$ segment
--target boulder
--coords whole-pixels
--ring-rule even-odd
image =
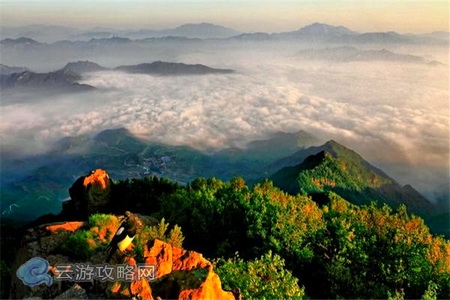
[[[92,214],[107,212],[111,197],[111,190],[112,182],[107,173],[101,169],[97,169],[90,172],[90,174],[78,178],[69,189],[70,200],[63,203],[63,209],[59,216],[61,218],[65,220],[87,220],[88,216]]]

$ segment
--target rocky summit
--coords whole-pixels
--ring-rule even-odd
[[[110,215],[107,219],[113,222],[102,224],[105,226],[93,226],[92,220],[88,222],[64,222],[42,225],[28,229],[17,255],[15,264],[17,268],[36,256],[49,262],[48,273],[53,280],[50,286],[43,284],[31,287],[27,286],[17,276],[12,279],[10,298],[18,299],[25,298],[44,299],[48,298],[61,299],[102,299],[117,298],[148,299],[174,298],[183,299],[234,299],[240,297],[222,289],[219,276],[215,273],[211,262],[206,259],[198,252],[185,250],[158,239],[147,239],[137,238],[136,243],[143,246],[142,256],[132,250],[137,246],[131,245],[127,250],[126,255],[117,255],[116,260],[109,265],[111,269],[120,266],[126,266],[130,268],[145,265],[154,267],[152,276],[152,280],[134,275],[131,280],[85,280],[58,280],[69,269],[76,271],[75,267],[85,264],[96,266],[103,266],[105,252],[99,241],[109,242],[108,238],[116,228],[119,223],[114,215]],[[92,250],[88,259],[82,259],[66,248],[70,238],[85,231],[90,227],[88,238],[77,240],[78,244],[85,243]],[[146,223],[145,218],[141,218],[139,222],[141,227]],[[96,243],[101,245],[95,248]],[[65,266],[65,270],[60,267]]]

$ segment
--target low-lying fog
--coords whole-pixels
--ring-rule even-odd
[[[323,61],[307,61],[296,55],[299,49],[258,49],[265,44],[257,44],[236,50],[214,47],[160,55],[153,51],[139,57],[85,57],[107,67],[159,60],[168,60],[186,63],[200,63],[212,67],[234,69],[237,73],[222,75],[163,77],[107,71],[87,74],[81,82],[98,88],[93,92],[44,98],[38,96],[23,98],[6,95],[2,97],[0,132],[3,148],[29,154],[47,149],[60,137],[99,132],[104,129],[124,126],[134,133],[147,139],[172,144],[183,144],[207,150],[218,149],[234,145],[243,146],[248,141],[264,138],[277,131],[295,132],[303,129],[325,140],[333,139],[355,150],[370,162],[379,167],[402,184],[411,184],[429,197],[434,189],[449,183],[449,75],[448,62],[441,51],[434,53],[432,49],[391,49],[396,53],[420,55],[431,60],[438,60],[444,64],[411,63],[387,61],[355,61],[351,62]],[[60,59],[59,68],[68,62]],[[51,71],[56,63],[52,62]]]

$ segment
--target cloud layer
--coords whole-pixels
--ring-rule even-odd
[[[294,132],[302,129],[325,139],[334,139],[352,148],[396,178],[402,178],[401,183],[411,183],[423,190],[436,178],[448,177],[449,159],[449,114],[448,66],[410,65],[380,62],[339,64],[299,62],[294,59],[267,59],[268,55],[243,57],[234,53],[231,60],[215,55],[191,54],[184,57],[184,63],[197,62],[216,67],[231,67],[239,72],[235,74],[199,76],[160,77],[114,72],[93,73],[82,82],[98,87],[93,93],[43,99],[35,98],[2,105],[0,131],[3,148],[43,150],[58,138],[98,132],[105,129],[124,126],[134,133],[149,140],[173,144],[183,144],[202,149],[221,148],[234,145],[242,146],[250,140],[263,138],[276,131]],[[432,171],[428,172],[414,172],[418,169]]]

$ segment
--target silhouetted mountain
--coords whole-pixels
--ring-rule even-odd
[[[131,39],[122,37],[112,37],[110,38],[102,38],[96,39],[94,38],[90,40],[89,41],[88,43],[92,45],[95,45],[100,46],[98,45],[106,46],[121,45],[130,43],[134,42]]]
[[[151,42],[149,43],[164,42],[182,42],[184,43],[193,42],[197,43],[202,41],[202,39],[196,38],[192,38],[176,36],[165,36],[163,37],[152,37],[139,40],[136,40],[136,42],[142,43],[146,43]]]
[[[88,39],[86,40],[97,39],[109,39],[114,37],[115,35],[116,37],[116,33],[111,31],[88,31],[90,32],[86,32],[73,36],[73,38],[77,40],[81,39],[83,40]]]
[[[85,84],[80,84],[76,82],[82,78],[77,74],[69,72],[65,72],[59,71],[47,73],[35,73],[28,71],[20,73],[16,73],[9,75],[0,75],[0,88],[4,90],[9,89],[7,90],[13,89],[21,91],[34,91],[38,90],[46,93],[61,92],[72,92],[87,91],[93,89],[93,87]]]
[[[64,26],[46,25],[33,24],[33,25],[22,26],[18,27],[1,27],[1,34],[2,36],[14,39],[22,37],[28,37],[41,42],[47,43],[51,43],[60,40],[68,39],[70,37],[79,34],[83,32],[83,30],[76,28]]]
[[[241,33],[230,28],[225,27],[209,23],[200,23],[198,24],[185,24],[175,28],[160,30],[141,30],[129,32],[124,35],[131,38],[139,39],[157,37],[167,37],[171,36],[176,37],[195,38],[202,39],[218,39],[227,38]]]
[[[216,69],[208,67],[204,65],[198,64],[193,65],[181,63],[173,63],[167,62],[157,61],[152,63],[146,63],[137,65],[125,66],[120,66],[114,69],[115,70],[131,73],[149,74],[167,76],[172,75],[194,75],[217,74],[223,74],[232,73],[235,71],[228,69]]]
[[[37,47],[44,44],[42,44],[30,38],[24,37],[19,37],[21,38],[13,39],[7,38],[0,41],[0,46],[1,48],[5,47],[12,48],[23,48],[21,49],[28,48],[32,48]]]
[[[16,73],[20,73],[28,71],[30,72],[32,71],[25,67],[11,67],[6,65],[0,64],[0,75],[10,75]]]
[[[167,36],[179,36],[191,38],[199,38],[203,39],[210,38],[225,38],[233,36],[239,34],[239,32],[235,30],[221,26],[209,23],[202,23],[198,24],[185,24],[173,29],[166,30],[159,32]]]
[[[358,34],[345,27],[341,26],[334,26],[326,24],[320,23],[314,23],[304,27],[296,31],[279,33],[280,34],[275,34],[275,37],[283,39],[290,38],[314,40],[329,40],[334,39],[338,37],[345,36],[353,36]]]
[[[411,36],[421,38],[429,38],[441,40],[445,41],[449,41],[450,39],[450,32],[442,31],[436,31],[434,32],[422,34],[411,34]]]
[[[270,34],[258,32],[256,33],[245,33],[232,37],[233,40],[244,41],[294,41],[320,43],[318,44],[328,43],[345,45],[362,44],[388,45],[393,44],[420,44],[441,45],[445,46],[448,39],[445,33],[435,33],[419,35],[405,35],[394,32],[379,32],[359,33],[342,26],[336,26],[320,23],[314,23],[294,31],[275,33]]]
[[[408,37],[402,35],[392,31],[390,32],[373,32],[360,34],[360,35],[349,38],[350,41],[356,43],[365,43],[386,44],[390,44],[395,43],[393,44],[402,43],[411,43],[412,39]]]
[[[262,32],[258,32],[256,33],[245,33],[232,37],[231,39],[235,40],[244,41],[268,41],[276,39],[270,34]]]
[[[313,23],[313,24],[303,27],[300,29],[295,31],[275,33],[269,34],[261,32],[252,33],[248,33],[240,34],[231,38],[235,40],[248,41],[259,41],[282,40],[293,40],[315,42],[327,42],[332,41],[339,38],[343,36],[353,36],[358,34],[345,27],[341,26],[334,26],[321,23]]]
[[[404,203],[408,210],[425,218],[429,218],[433,211],[433,207],[431,203],[411,186],[402,186],[383,172],[366,161],[358,154],[334,141],[330,141],[321,146],[306,150],[307,153],[317,152],[307,157],[302,163],[281,169],[270,177],[274,184],[292,194],[300,193],[312,195],[313,199],[323,200],[329,192],[334,192],[353,203],[358,205],[367,204],[374,200],[380,203],[386,203],[395,208]]]
[[[354,47],[346,46],[341,47],[320,49],[307,49],[299,51],[296,55],[296,57],[307,60],[322,60],[338,62],[363,61],[387,61],[404,62],[425,63],[426,61],[423,57],[412,55],[398,54],[385,49],[379,50],[361,50]]]
[[[107,68],[101,66],[93,62],[87,61],[79,61],[75,62],[71,62],[67,64],[61,69],[59,71],[66,73],[69,72],[73,73],[80,74],[80,75],[86,73],[107,70]]]

